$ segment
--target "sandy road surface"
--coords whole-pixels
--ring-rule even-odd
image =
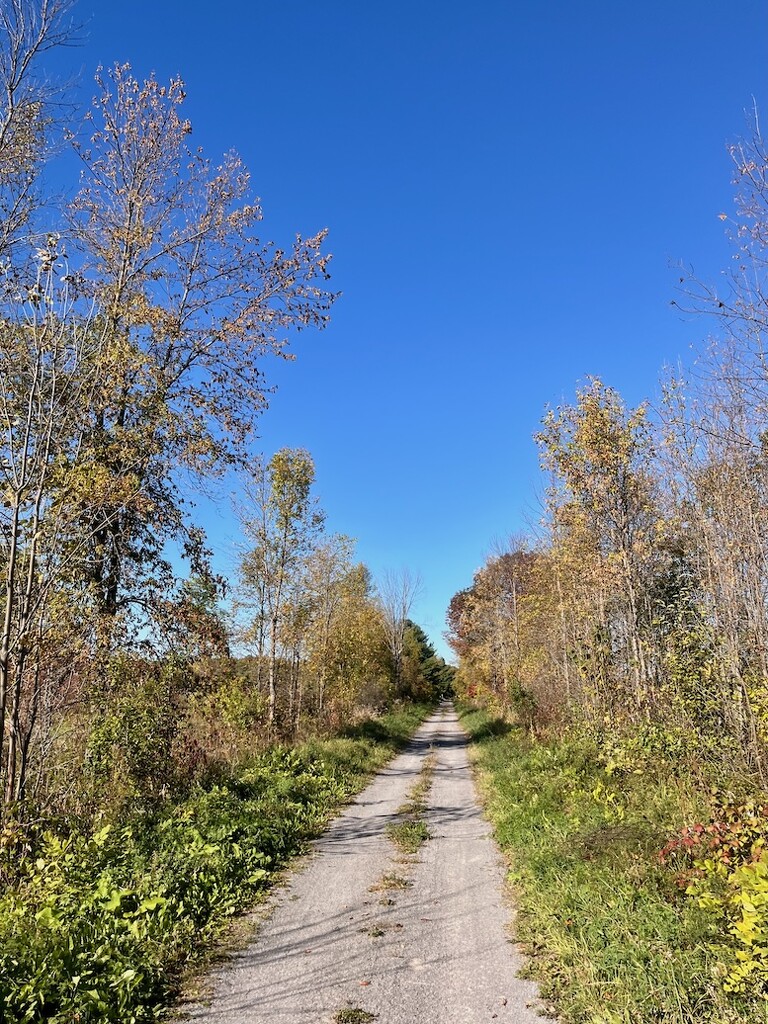
[[[494,1021],[523,1024],[543,1021],[536,1011],[536,986],[515,977],[521,963],[506,932],[510,914],[502,895],[503,867],[476,799],[467,756],[467,742],[448,703],[420,727],[407,749],[384,770],[314,845],[314,853],[275,898],[275,905],[253,944],[213,974],[211,1005],[186,1007],[190,1019],[211,1024],[332,1024],[338,1011],[355,1007],[374,1015],[379,1024],[477,1024]],[[425,818],[432,837],[412,859],[398,852],[385,832],[419,776],[425,757],[433,753],[434,775]],[[379,888],[386,875],[395,875],[411,883],[405,888]]]

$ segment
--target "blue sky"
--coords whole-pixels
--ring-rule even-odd
[[[734,208],[726,143],[745,133],[753,98],[768,121],[768,5],[763,0],[609,3],[392,0],[386,4],[328,1],[194,3],[187,0],[132,0],[131,5],[81,0],[76,13],[85,24],[82,43],[56,59],[80,77],[83,98],[89,97],[95,66],[128,60],[137,75],[183,76],[195,141],[212,159],[235,147],[248,165],[265,210],[265,236],[281,241],[328,226],[334,287],[343,292],[326,332],[298,336],[293,364],[274,361],[264,369],[279,389],[262,421],[260,449],[269,455],[280,446],[306,446],[317,461],[317,489],[331,529],[358,538],[358,554],[376,574],[406,566],[423,576],[424,591],[413,614],[443,651],[444,611],[453,592],[468,584],[494,542],[537,522],[541,484],[532,436],[547,404],[570,398],[585,374],[599,374],[633,403],[654,392],[661,365],[686,359],[709,330],[705,322],[684,319],[671,308],[680,259],[711,279],[727,266],[731,254],[718,215]],[[226,495],[199,505],[222,571],[231,576],[238,529]]]

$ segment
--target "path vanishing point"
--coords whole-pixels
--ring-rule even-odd
[[[452,706],[446,702],[419,728],[405,750],[379,774],[312,847],[312,852],[273,896],[255,941],[211,974],[211,1002],[182,1008],[188,1019],[209,1024],[332,1024],[336,1022],[392,1024],[542,1024],[535,984],[516,977],[522,963],[509,934],[511,911],[503,891],[504,866],[477,801],[468,758],[467,741]],[[430,754],[434,771],[423,817],[432,837],[412,857],[399,852],[387,833],[387,825],[402,820],[397,811],[405,804]]]

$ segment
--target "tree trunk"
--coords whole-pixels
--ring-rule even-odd
[[[268,682],[268,725],[271,733],[274,729],[276,720],[277,665],[277,642],[278,620],[274,616],[270,624],[270,648]]]

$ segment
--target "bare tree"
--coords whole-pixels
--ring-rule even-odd
[[[396,572],[390,570],[384,574],[378,586],[378,605],[381,624],[387,648],[391,657],[393,667],[395,691],[399,693],[401,687],[404,643],[407,624],[413,604],[423,588],[421,577],[406,568]]]
[[[89,324],[74,325],[66,289],[59,288],[60,254],[56,235],[35,244],[32,234],[42,201],[37,189],[40,170],[49,150],[58,90],[40,70],[40,59],[45,53],[72,40],[71,0],[7,0],[0,7],[0,294],[0,444],[0,570],[4,579],[0,609],[0,766],[5,802],[23,797],[32,732],[40,713],[41,696],[52,692],[50,673],[42,672],[42,656],[51,624],[45,613],[51,598],[51,541],[57,529],[50,525],[50,484],[63,450],[75,430],[73,420],[88,385],[79,372],[81,355],[94,341]]]

